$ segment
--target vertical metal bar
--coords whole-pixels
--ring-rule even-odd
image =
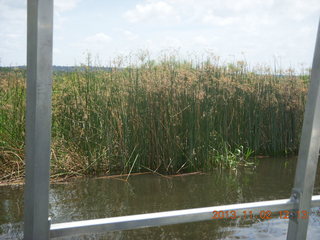
[[[25,200],[24,211],[24,240],[39,239],[44,240],[49,239],[48,205],[49,197],[49,178],[50,156],[51,124],[51,103],[52,81],[52,47],[53,25],[53,0],[27,0],[27,92],[26,115],[26,180],[24,196]]]
[[[289,240],[299,240],[306,239],[309,218],[304,219],[302,215],[302,211],[310,212],[311,199],[313,192],[320,147],[320,21],[319,23],[315,49],[311,74],[311,79],[305,112],[304,117],[302,132],[295,178],[294,187],[291,198],[296,204],[296,210],[291,213],[291,217],[289,223],[287,238]]]

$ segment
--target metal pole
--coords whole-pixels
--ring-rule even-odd
[[[303,210],[304,211],[310,212],[311,197],[312,197],[318,161],[320,144],[320,21],[319,24],[311,74],[311,79],[305,112],[304,117],[302,132],[295,178],[291,199],[296,204],[295,211],[291,212],[291,217],[289,224],[287,238],[289,240],[299,240],[306,239],[309,218],[304,219],[300,217]]]
[[[53,0],[27,0],[27,92],[26,115],[26,180],[24,196],[25,200],[24,211],[24,240],[34,240],[39,239],[44,240],[49,239],[48,202],[49,200],[49,178],[50,156],[51,124],[51,103],[52,81],[52,46],[53,24]]]

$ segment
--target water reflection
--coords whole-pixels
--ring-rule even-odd
[[[50,190],[50,213],[53,223],[98,218],[192,208],[236,203],[289,198],[293,182],[295,166],[295,159],[265,159],[259,161],[256,167],[242,168],[236,171],[220,170],[208,174],[169,178],[162,177],[157,175],[143,175],[130,177],[128,182],[121,181],[116,179],[86,179],[64,184],[52,184]],[[263,222],[250,220],[237,219],[233,220],[211,221],[142,229],[84,236],[80,239],[255,239],[259,238],[272,239],[285,239],[287,224],[286,220],[275,219]],[[22,239],[23,195],[23,186],[1,186],[0,191],[0,239]],[[309,239],[319,239],[319,214],[314,213],[311,217]],[[316,181],[315,195],[320,193],[319,176]],[[79,239],[78,235],[70,239]]]

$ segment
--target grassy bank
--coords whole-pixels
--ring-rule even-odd
[[[243,62],[221,66],[208,62],[198,63],[167,60],[160,61],[147,61],[140,65],[123,68],[113,68],[108,71],[83,67],[74,72],[58,72],[54,74],[51,172],[53,176],[114,174],[144,171],[154,171],[171,174],[195,171],[209,170],[216,167],[228,167],[232,168],[245,161],[253,152],[257,155],[279,155],[296,154],[298,146],[308,81],[308,76],[298,76],[291,72],[273,72],[267,68],[251,69]],[[24,168],[25,81],[26,74],[24,70],[10,70],[0,71],[0,179],[10,179],[23,176]]]

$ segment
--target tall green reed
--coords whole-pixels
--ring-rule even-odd
[[[90,65],[79,67],[77,71],[65,73],[61,72],[54,74],[53,105],[53,114],[52,173],[57,176],[70,175],[90,175],[137,172],[149,170],[173,174],[198,170],[208,170],[215,167],[226,167],[233,168],[238,164],[244,162],[253,152],[257,155],[277,155],[296,154],[298,146],[307,85],[306,76],[298,76],[291,72],[281,73],[273,72],[266,68],[262,71],[251,69],[243,62],[226,65],[218,65],[214,62],[207,61],[203,62],[177,61],[172,56],[158,61],[143,59],[140,64],[110,68],[110,70],[94,69]],[[1,114],[0,127],[2,152],[12,148],[17,148],[22,159],[24,123],[24,88],[22,71],[1,72],[1,82],[11,82],[0,87]],[[7,154],[1,154],[1,161],[7,161]],[[15,168],[14,159],[10,164]]]

